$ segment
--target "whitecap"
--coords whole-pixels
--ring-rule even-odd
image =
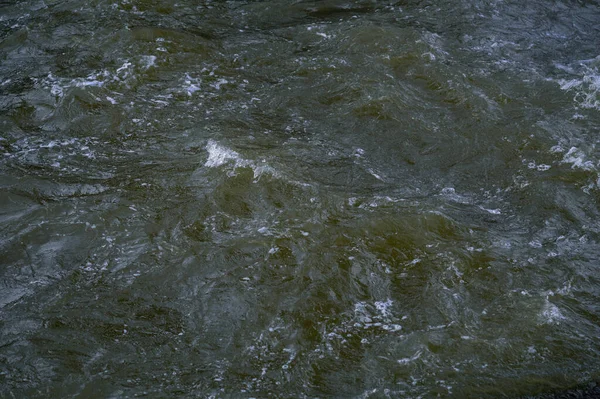
[[[203,166],[208,168],[225,167],[228,169],[227,176],[236,176],[236,168],[250,168],[253,172],[254,183],[258,182],[262,176],[267,174],[275,178],[284,180],[290,184],[301,187],[311,187],[311,184],[292,179],[270,166],[265,159],[255,160],[246,159],[237,152],[211,139],[209,139],[205,147],[208,153],[208,157]]]
[[[204,165],[208,167],[217,167],[222,165],[232,160],[236,162],[236,164],[242,160],[238,153],[228,148],[223,146],[212,140],[209,140],[206,148],[208,152],[208,158]]]

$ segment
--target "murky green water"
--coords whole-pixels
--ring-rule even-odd
[[[591,0],[291,1],[11,1],[0,2],[0,394],[3,398],[113,398],[146,397],[280,398],[519,397],[561,392],[600,380],[600,149],[600,3]]]

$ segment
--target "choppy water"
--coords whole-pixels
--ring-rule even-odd
[[[8,1],[0,3],[0,396],[10,398],[244,397],[313,398],[519,397],[553,393],[586,386],[600,379],[600,148],[600,2],[591,0],[297,1],[235,1],[62,0]]]

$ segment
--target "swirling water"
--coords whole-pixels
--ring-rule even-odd
[[[8,0],[0,4],[0,396],[10,398],[246,397],[309,398],[521,397],[551,394],[588,386],[600,379],[600,154],[596,148],[600,126],[600,2],[583,0],[289,1]]]

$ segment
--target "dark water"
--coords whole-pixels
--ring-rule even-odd
[[[1,1],[0,7],[0,397],[13,398],[252,398],[351,398],[514,397],[548,395],[600,380],[600,79],[600,2],[579,0],[303,1],[115,1]]]

